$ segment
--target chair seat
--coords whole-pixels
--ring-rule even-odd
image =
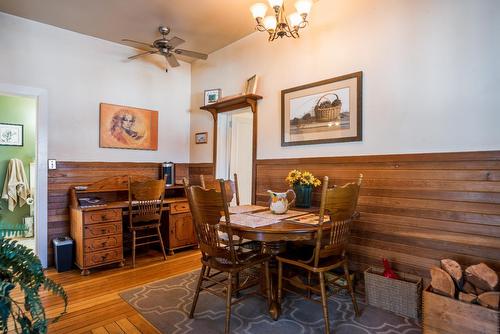
[[[129,226],[129,230],[134,231],[153,228],[160,226],[160,223],[156,222],[141,222],[139,223],[134,223],[134,225],[133,226]]]
[[[304,246],[287,252],[276,257],[277,260],[288,264],[297,266],[313,272],[327,271],[338,267],[342,266],[345,260],[345,257],[339,256],[331,256],[324,258],[320,259],[317,267],[314,266],[313,257],[314,247],[310,246]]]
[[[241,261],[235,264],[230,262],[223,258],[211,257],[207,259],[202,259],[202,263],[210,267],[220,271],[227,272],[238,272],[244,269],[251,267],[269,260],[272,257],[268,254],[264,254],[259,252],[238,252],[238,259]]]

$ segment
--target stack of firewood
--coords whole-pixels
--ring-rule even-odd
[[[498,274],[484,263],[470,266],[463,271],[459,263],[450,259],[444,259],[440,261],[442,268],[432,267],[430,271],[431,275],[431,283],[432,291],[438,294],[458,299],[464,302],[478,304],[496,310],[500,310],[500,292],[496,291],[499,289],[499,279]]]

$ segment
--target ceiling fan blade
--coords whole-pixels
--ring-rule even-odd
[[[149,51],[145,52],[135,55],[128,57],[129,60],[132,60],[137,58],[143,56],[151,54],[155,54],[159,52],[157,51]]]
[[[177,49],[173,51],[178,54],[190,57],[206,60],[208,57],[208,55],[206,54],[201,53],[188,50],[181,49]]]
[[[169,39],[168,44],[172,47],[170,48],[174,48],[185,42],[186,41],[182,39],[177,37],[171,37],[173,38]]]
[[[176,58],[173,54],[169,53],[164,55],[167,61],[171,67],[176,67],[180,66],[180,65]]]
[[[134,43],[139,44],[153,48],[154,48],[154,46],[150,44],[138,41],[127,39],[122,39],[122,41],[126,42],[130,42]]]

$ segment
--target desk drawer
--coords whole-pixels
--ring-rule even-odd
[[[119,261],[123,259],[123,251],[122,247],[117,247],[119,248],[115,248],[103,251],[85,254],[84,261],[84,266],[92,266],[106,263]]]
[[[122,232],[122,221],[117,221],[115,222],[106,223],[87,225],[84,226],[84,238],[91,238],[104,236],[108,235],[121,234]]]
[[[122,247],[122,234],[117,234],[115,235],[107,236],[103,237],[87,239],[84,240],[84,251],[87,252],[101,251],[102,250],[111,248]]]
[[[107,209],[103,210],[99,210],[86,212],[84,214],[84,224],[91,224],[104,222],[121,220],[122,213],[122,209]]]
[[[189,212],[190,211],[188,202],[178,202],[176,203],[172,203],[170,206],[170,211],[172,214],[179,213]]]

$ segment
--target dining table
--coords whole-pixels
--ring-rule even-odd
[[[272,213],[269,207],[254,205],[241,205],[239,206],[229,207],[231,229],[233,234],[245,239],[261,242],[263,251],[271,255],[271,259],[270,264],[272,273],[276,271],[276,261],[275,257],[286,250],[286,243],[290,241],[306,241],[315,240],[318,229],[319,215],[312,213],[310,209],[291,209],[282,214],[276,214]],[[280,311],[280,302],[277,298],[277,275],[274,273],[271,280],[271,304],[269,307],[269,314],[275,320],[279,319]],[[330,228],[329,217],[325,216],[324,230]]]

